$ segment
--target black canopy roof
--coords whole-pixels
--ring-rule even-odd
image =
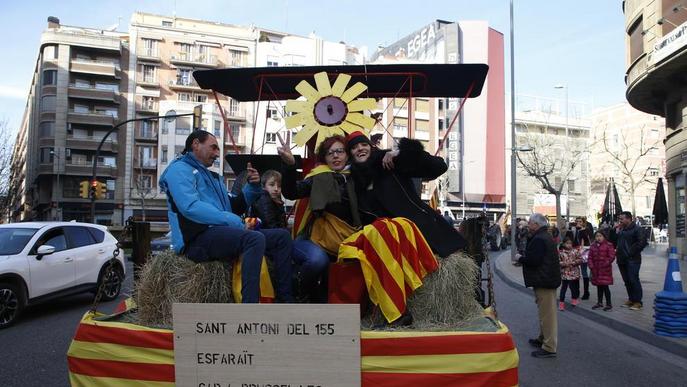
[[[329,80],[333,83],[336,74],[343,73],[351,76],[349,87],[359,81],[364,83],[369,89],[360,96],[369,98],[390,97],[407,98],[412,88],[412,97],[465,97],[472,98],[480,95],[488,72],[488,65],[484,64],[391,64],[385,65],[279,67],[237,68],[194,71],[193,75],[201,88],[214,90],[240,101],[275,100],[295,99],[301,95],[294,89],[301,80],[306,80],[314,86],[314,74],[325,71],[333,77]],[[468,96],[468,91],[473,83],[472,90]]]

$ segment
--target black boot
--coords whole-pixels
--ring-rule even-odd
[[[589,287],[589,282],[590,284],[589,278],[583,278],[583,294],[581,298],[583,300],[587,300],[590,298]]]

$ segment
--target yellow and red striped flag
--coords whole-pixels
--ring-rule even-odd
[[[421,286],[425,276],[438,268],[438,263],[435,257],[421,232],[413,222],[404,218],[380,218],[345,240],[339,248],[338,259],[340,263],[346,259],[357,259],[360,263],[370,299],[374,304],[379,306],[386,319],[390,322],[400,317],[405,312],[407,297],[416,289]]]

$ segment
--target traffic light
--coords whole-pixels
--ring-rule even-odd
[[[98,181],[96,180],[94,180],[90,182],[89,198],[97,198],[96,191],[97,193]]]
[[[203,107],[202,105],[198,105],[194,107],[193,112],[193,131],[202,129],[202,119]]]
[[[96,199],[105,199],[107,195],[107,187],[106,183],[102,182],[98,182],[98,185],[96,189]]]
[[[80,197],[86,199],[90,198],[89,197],[89,181],[85,180],[80,182]]]

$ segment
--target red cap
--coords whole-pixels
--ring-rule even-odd
[[[355,131],[351,133],[346,137],[346,149],[349,150],[355,145],[359,143],[364,142],[370,145],[371,145],[371,143],[369,139],[363,132],[359,131]]]

